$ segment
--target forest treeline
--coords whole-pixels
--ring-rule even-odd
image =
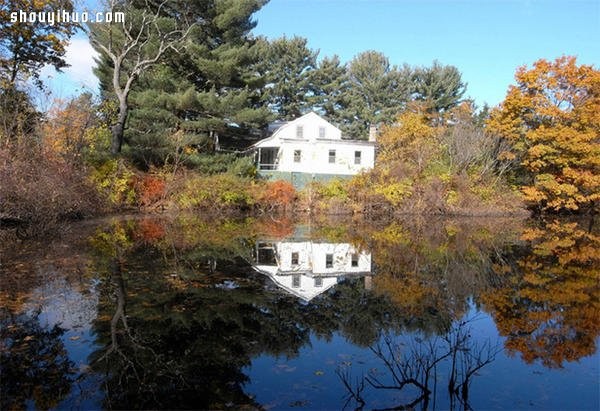
[[[578,64],[574,57],[562,56],[553,61],[538,60],[530,67],[520,67],[504,101],[497,108],[477,107],[466,95],[466,84],[457,68],[434,61],[431,66],[393,65],[383,53],[368,49],[344,64],[337,56],[321,56],[301,37],[269,39],[253,35],[253,15],[267,2],[263,0],[213,0],[152,3],[132,0],[111,3],[112,11],[125,11],[126,23],[79,25],[62,23],[53,25],[9,23],[8,12],[25,6],[16,0],[2,0],[0,6],[0,215],[4,224],[52,225],[56,221],[130,208],[237,210],[305,210],[334,213],[360,213],[376,216],[402,213],[473,214],[504,214],[522,211],[573,213],[597,211],[600,194],[600,72],[593,66]],[[380,127],[378,154],[375,168],[348,181],[336,180],[297,192],[285,181],[268,182],[258,178],[251,156],[238,154],[265,135],[266,126],[274,120],[290,120],[312,110],[341,128],[346,138],[366,138],[370,124]],[[65,68],[65,49],[72,35],[84,29],[98,54],[96,72],[100,85],[100,94],[83,93],[68,100],[57,100],[45,111],[33,99],[45,88],[40,74],[44,65]],[[60,0],[43,0],[33,6],[40,10],[53,10]]]

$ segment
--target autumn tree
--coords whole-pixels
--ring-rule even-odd
[[[511,150],[503,155],[520,163],[525,179],[522,189],[525,200],[533,207],[546,211],[559,211],[563,210],[578,211],[598,209],[600,197],[600,71],[590,65],[577,65],[575,57],[563,56],[551,62],[543,59],[536,61],[530,69],[524,65],[516,71],[516,85],[510,86],[506,97],[499,107],[494,109],[488,122],[488,128],[505,138],[511,145]]]
[[[597,320],[600,314],[600,288],[598,268],[600,263],[600,237],[597,224],[556,220],[523,231],[521,238],[525,246],[515,248],[513,252],[498,258],[493,266],[499,286],[482,295],[482,300],[495,320],[500,334],[506,337],[505,345],[509,352],[519,353],[528,364],[538,360],[548,367],[562,367],[565,362],[572,362],[596,352],[597,337],[600,333],[600,325]]]
[[[39,1],[23,0],[1,0],[0,5],[0,85],[5,87],[9,84],[14,86],[18,79],[32,78],[37,85],[41,87],[42,83],[39,77],[41,69],[46,65],[50,65],[59,70],[67,66],[64,57],[68,40],[80,26],[75,23],[58,20],[50,22],[48,18],[44,21],[28,22],[13,22],[15,16],[10,14],[21,11],[28,14],[32,12],[49,14],[61,10],[72,12],[74,3],[70,0],[43,0]]]
[[[47,114],[47,119],[42,128],[44,144],[50,153],[73,159],[80,157],[84,150],[87,149],[94,144],[93,137],[93,127],[97,122],[97,118],[91,93],[85,93],[68,101],[57,100]]]

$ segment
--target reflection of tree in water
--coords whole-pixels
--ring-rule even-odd
[[[522,237],[524,245],[513,249],[512,253],[498,257],[494,268],[501,283],[499,287],[482,296],[482,300],[495,319],[500,334],[507,337],[506,348],[513,352],[520,352],[524,360],[529,363],[539,360],[547,367],[560,367],[566,361],[575,361],[596,351],[595,341],[600,332],[600,239],[597,223],[571,222],[555,220],[524,231]]]
[[[472,225],[449,221],[427,227],[412,223],[395,223],[354,233],[342,229],[330,230],[339,242],[348,242],[362,248],[372,248],[377,271],[372,292],[365,290],[361,281],[343,281],[306,305],[280,292],[265,292],[267,278],[253,273],[239,256],[251,257],[254,242],[263,235],[248,221],[205,222],[195,218],[173,221],[126,222],[97,233],[91,241],[97,254],[92,268],[102,276],[102,294],[95,329],[101,349],[91,358],[94,371],[105,374],[106,408],[215,408],[259,406],[243,389],[247,379],[243,369],[261,354],[293,357],[309,342],[311,333],[326,340],[339,332],[354,344],[367,347],[379,340],[383,332],[417,331],[427,336],[443,334],[466,312],[470,296],[492,308],[501,331],[509,336],[509,345],[525,335],[519,319],[523,318],[543,334],[557,324],[552,320],[540,327],[539,301],[558,301],[572,295],[578,296],[575,304],[562,303],[556,312],[567,318],[571,327],[582,321],[576,339],[584,347],[580,352],[593,352],[593,340],[598,332],[591,319],[598,314],[595,303],[583,304],[596,294],[593,271],[595,239],[581,232],[557,248],[565,255],[557,258],[552,243],[544,240],[544,232],[531,232],[534,254],[527,248],[512,247],[514,228],[502,222],[488,225]],[[417,344],[411,359],[422,368],[412,379],[429,389],[422,376],[433,375],[429,368],[441,355],[451,371],[450,398],[468,408],[468,387],[474,371],[488,360],[490,350],[475,347],[468,340],[454,339],[454,356],[447,357],[453,340],[433,346]],[[568,276],[538,284],[536,278],[523,275],[541,264],[553,264],[550,273],[571,265]],[[535,353],[541,357],[546,350],[572,349],[566,342],[540,346]],[[393,341],[379,349],[380,358],[390,358]],[[423,392],[415,397],[423,405],[431,395],[415,384],[408,384]],[[587,279],[566,286],[570,294],[560,295],[567,278]],[[574,244],[582,244],[575,257],[563,251]],[[534,296],[550,284],[555,284],[551,298],[543,294]],[[561,238],[570,238],[565,231],[578,230],[554,228]],[[376,386],[375,375],[368,378]]]
[[[70,361],[61,338],[64,333],[63,329],[56,325],[51,328],[42,326],[39,321],[39,313],[14,315],[3,309],[0,318],[0,377],[0,409],[25,409],[28,400],[33,400],[36,408],[41,409],[49,409],[57,406],[70,392],[74,374],[74,363]]]
[[[493,286],[494,276],[489,274],[493,256],[509,246],[515,237],[519,222],[503,220],[453,220],[423,221],[415,219],[397,221],[381,226],[367,227],[357,234],[359,244],[370,244],[376,269],[373,284],[375,293],[388,297],[398,307],[412,319],[408,329],[417,330],[426,330],[430,333],[444,332],[454,320],[462,317],[468,311],[470,298]]]
[[[137,227],[118,226],[98,233],[92,241],[98,251],[95,266],[103,278],[98,320],[94,323],[98,342],[102,348],[95,353],[91,361],[94,371],[105,374],[104,391],[106,408],[195,408],[208,409],[259,405],[243,391],[247,378],[242,369],[250,365],[252,358],[262,354],[293,357],[309,342],[311,332],[325,339],[332,338],[334,332],[340,331],[352,341],[367,346],[379,337],[381,329],[400,329],[403,316],[386,299],[372,295],[364,289],[362,281],[349,281],[339,284],[331,293],[311,304],[303,304],[294,297],[278,292],[265,292],[265,277],[255,273],[240,259],[235,259],[238,246],[249,241],[247,237],[229,235],[229,245],[222,237],[208,245],[207,233],[182,236],[181,231],[167,227],[161,231],[178,233],[173,237],[164,236],[160,241],[136,241]],[[207,263],[218,259],[217,270]],[[229,232],[238,232],[231,222]],[[234,260],[226,264],[222,257]]]
[[[362,410],[367,404],[365,393],[367,389],[374,390],[388,390],[404,393],[404,397],[414,396],[408,402],[385,408],[387,410],[405,410],[418,408],[428,410],[433,399],[434,408],[440,377],[445,371],[447,393],[450,400],[448,409],[471,409],[469,402],[469,388],[473,378],[479,370],[492,362],[499,350],[488,342],[480,346],[472,340],[468,324],[471,320],[456,322],[450,331],[443,336],[423,339],[414,336],[410,342],[396,338],[388,334],[370,349],[381,362],[383,371],[371,370],[368,375],[353,379],[349,365],[341,365],[336,372],[347,392],[344,409],[351,403],[355,404],[357,410]]]

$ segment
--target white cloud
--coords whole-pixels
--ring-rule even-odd
[[[98,81],[92,71],[92,70],[95,65],[94,57],[97,57],[97,54],[90,44],[88,38],[76,38],[72,40],[67,49],[66,56],[66,60],[70,67],[66,68],[64,71],[75,83],[79,82],[91,88],[95,89],[98,85]]]
[[[77,94],[79,90],[85,89],[93,92],[97,92],[98,86],[98,81],[92,71],[95,65],[94,57],[98,55],[90,44],[86,35],[81,35],[71,39],[65,54],[65,60],[69,67],[64,68],[60,74],[51,66],[47,66],[43,68],[40,74],[42,79],[56,97],[64,97]]]

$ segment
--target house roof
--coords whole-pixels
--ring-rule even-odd
[[[279,137],[282,131],[297,124],[302,122],[307,119],[313,118],[325,122],[330,126],[336,129],[341,135],[341,131],[336,127],[325,119],[314,112],[310,112],[291,121],[285,122],[273,122],[269,127],[269,131],[274,130],[272,135],[264,139],[258,141],[251,146],[251,148],[265,147],[269,147],[267,143],[276,139],[279,138],[283,141],[298,142],[298,141],[307,142],[312,141],[308,139],[300,139]],[[374,145],[373,142],[362,140],[337,139],[319,138],[318,137],[314,139],[315,142],[332,143],[347,143],[361,145]]]

